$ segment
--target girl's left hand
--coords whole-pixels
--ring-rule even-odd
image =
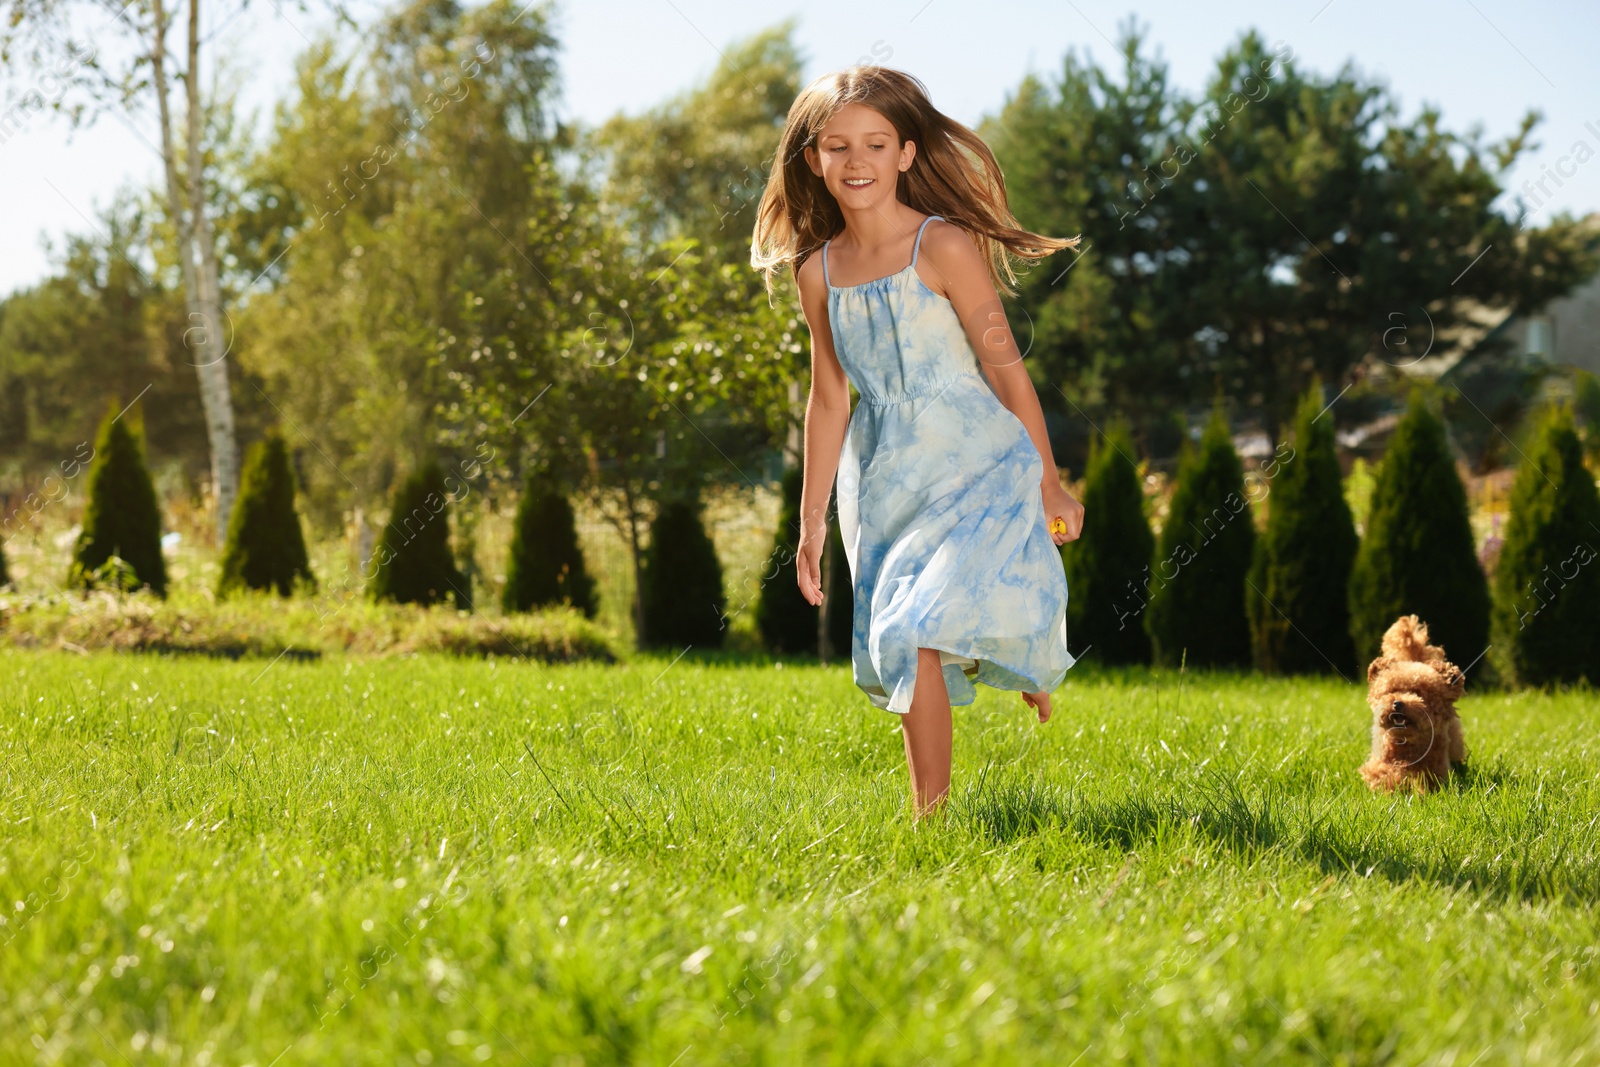
[[[1042,491],[1044,513],[1047,525],[1059,516],[1064,521],[1066,528],[1064,532],[1057,528],[1051,531],[1052,540],[1058,547],[1079,537],[1082,531],[1084,511],[1083,506],[1062,487],[1058,484],[1044,486]]]

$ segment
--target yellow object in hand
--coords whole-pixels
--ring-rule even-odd
[[[1067,525],[1063,517],[1057,516],[1052,518],[1049,525],[1049,529],[1052,534],[1065,534],[1067,531]]]

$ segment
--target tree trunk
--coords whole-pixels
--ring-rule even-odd
[[[635,648],[643,648],[646,643],[643,589],[642,551],[640,545],[638,513],[631,487],[625,483],[623,487],[634,584],[632,610],[635,628]]]
[[[234,418],[226,364],[227,344],[221,326],[220,288],[213,227],[205,209],[204,168],[201,140],[203,117],[199,87],[199,0],[189,0],[187,68],[183,75],[186,91],[187,212],[184,205],[185,183],[179,173],[170,107],[166,39],[169,23],[163,0],[153,0],[155,31],[150,55],[154,88],[157,93],[168,213],[174,227],[189,327],[184,334],[185,346],[193,353],[210,448],[213,487],[217,503],[216,530],[219,545],[225,538],[237,489],[238,465]]]

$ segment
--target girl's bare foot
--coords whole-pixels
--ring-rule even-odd
[[[1024,692],[1022,696],[1025,703],[1037,710],[1039,721],[1043,723],[1048,721],[1051,713],[1051,701],[1050,696],[1047,692],[1029,693]]]

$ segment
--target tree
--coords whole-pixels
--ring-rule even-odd
[[[449,546],[449,506],[451,499],[440,465],[432,461],[423,464],[404,481],[395,495],[391,515],[374,554],[377,565],[373,586],[374,599],[428,605],[439,603],[452,595],[458,610],[470,610],[471,602]]]
[[[1509,679],[1521,685],[1541,686],[1585,680],[1600,685],[1600,502],[1593,476],[1586,468],[1570,411],[1557,407],[1543,413],[1512,490],[1509,519],[1496,571],[1495,643]]]
[[[587,572],[577,533],[573,509],[567,498],[547,472],[534,471],[529,474],[516,515],[502,602],[506,613],[529,611],[538,606],[566,602],[592,619],[598,607],[594,581]]]
[[[1429,625],[1430,641],[1445,648],[1454,663],[1474,665],[1489,644],[1490,601],[1487,581],[1478,561],[1465,490],[1458,475],[1441,422],[1430,412],[1418,390],[1391,438],[1378,471],[1370,512],[1351,573],[1349,599],[1352,634],[1358,665],[1379,655],[1383,632],[1401,615],[1415,614]]]
[[[281,597],[291,595],[297,581],[314,582],[295,500],[296,482],[289,452],[281,433],[273,429],[251,449],[242,475],[240,494],[230,523],[222,557],[218,593],[223,596],[246,589],[275,590]]]
[[[1479,130],[1452,133],[1430,107],[1406,121],[1390,89],[1347,66],[1330,77],[1304,72],[1289,45],[1246,33],[1219,57],[1204,92],[1193,98],[1169,89],[1164,65],[1140,55],[1142,38],[1132,27],[1123,33],[1123,77],[1117,82],[1090,62],[1069,59],[1056,81],[1027,78],[996,120],[990,139],[1007,174],[1019,219],[1046,232],[1085,235],[1081,254],[1029,277],[1017,302],[1035,326],[1035,357],[1047,381],[1069,384],[1087,402],[1153,412],[1198,401],[1219,383],[1229,398],[1264,412],[1272,440],[1311,378],[1342,382],[1362,361],[1408,365],[1426,350],[1440,356],[1476,333],[1467,328],[1480,305],[1526,313],[1590,275],[1596,262],[1582,223],[1563,213],[1542,229],[1522,228],[1515,200],[1500,208],[1509,173],[1533,146],[1534,112],[1504,141],[1485,144]]]
[[[20,51],[35,69],[53,65],[54,78],[78,93],[61,92],[51,105],[78,123],[84,115],[114,108],[145,115],[153,98],[164,182],[164,206],[176,239],[174,244],[190,328],[184,336],[196,371],[209,441],[219,540],[227,531],[237,486],[238,462],[228,365],[229,331],[224,325],[215,218],[209,213],[208,145],[202,142],[209,111],[201,96],[201,0],[189,0],[185,26],[185,50],[181,57],[169,50],[168,38],[177,13],[168,11],[165,0],[103,6],[92,0],[10,0],[8,17],[0,25],[0,59],[11,62]],[[100,51],[77,43],[74,15],[91,19],[109,15],[108,23],[91,32],[101,43],[119,37],[118,47]],[[185,88],[181,149],[171,100],[174,80]]]
[[[1251,658],[1250,632],[1245,606],[1246,581],[1255,540],[1240,460],[1233,447],[1226,418],[1219,403],[1196,449],[1186,449],[1176,473],[1177,484],[1159,542],[1146,623],[1157,663],[1219,667],[1248,666]]]
[[[1084,523],[1080,538],[1061,547],[1069,592],[1067,612],[1068,638],[1077,648],[1074,654],[1081,656],[1091,647],[1097,650],[1101,661],[1109,664],[1146,663],[1150,657],[1150,641],[1140,618],[1148,602],[1147,578],[1155,544],[1145,515],[1140,473],[1131,457],[1133,445],[1125,428],[1114,424],[1104,438],[1092,447],[1083,491]]]
[[[638,640],[641,647],[680,646],[721,647],[726,632],[723,623],[726,605],[720,562],[702,521],[700,500],[694,495],[680,495],[662,504],[651,528],[651,541],[643,571],[643,596],[645,627]]]
[[[762,576],[756,622],[765,648],[778,654],[817,653],[818,647],[819,608],[806,601],[797,584],[796,563],[800,530],[800,498],[803,485],[803,470],[797,466],[785,472],[782,482],[783,503],[776,534]],[[853,583],[836,520],[829,527],[829,539],[836,541],[831,583],[826,596],[829,601],[828,636],[832,654],[848,657],[852,654],[853,624]]]
[[[115,557],[131,567],[136,586],[148,586],[155,595],[165,597],[167,577],[161,546],[161,518],[158,498],[144,461],[142,445],[116,408],[107,411],[96,438],[94,459],[89,472],[88,499],[67,583],[88,588],[99,582],[103,567]]]
[[[1267,527],[1256,543],[1246,603],[1251,625],[1254,661],[1261,670],[1276,673],[1334,673],[1348,677],[1357,677],[1355,653],[1349,630],[1348,584],[1358,540],[1343,492],[1334,439],[1334,418],[1324,407],[1320,382],[1303,396],[1294,425],[1293,454],[1282,460],[1267,497]]]

